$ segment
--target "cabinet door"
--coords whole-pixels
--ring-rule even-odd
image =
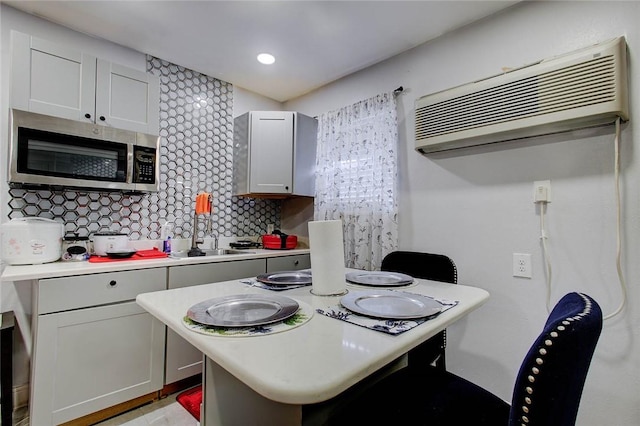
[[[179,266],[169,268],[169,288],[179,288],[183,287],[250,277],[254,277],[265,272],[265,259],[253,259],[250,260]],[[165,384],[169,384],[202,373],[203,354],[172,330],[167,328]]]
[[[159,131],[159,78],[153,75],[110,62],[98,59],[97,64],[96,87],[96,122],[122,129],[157,135]]]
[[[251,113],[249,152],[250,151],[250,182],[249,191],[255,193],[291,194],[293,189],[293,112],[267,111],[255,111]]]
[[[62,46],[18,32],[11,32],[12,49],[11,106],[18,109],[80,121],[92,121],[95,114],[95,88],[96,58]],[[89,118],[84,117],[88,114]]]
[[[35,347],[32,370],[31,425],[56,425],[162,389],[163,379],[164,353],[164,325],[133,302],[117,304],[38,316],[35,336]]]
[[[289,271],[307,269],[311,268],[310,259],[310,255],[306,254],[301,255],[297,255],[281,257],[271,258],[267,258],[267,273],[282,271]]]

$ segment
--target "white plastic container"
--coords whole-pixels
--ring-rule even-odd
[[[63,224],[50,219],[35,217],[28,217],[24,218],[15,218],[1,225],[2,260],[10,265],[39,264],[57,261],[61,256],[64,228]]]
[[[97,233],[93,235],[93,251],[95,255],[102,256],[107,256],[109,252],[114,252],[123,250],[128,248],[129,239],[127,234],[115,232],[105,232],[101,233]]]

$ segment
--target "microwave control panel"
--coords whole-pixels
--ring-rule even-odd
[[[151,184],[155,183],[156,161],[157,152],[154,148],[134,146],[134,173],[132,183],[144,183]]]

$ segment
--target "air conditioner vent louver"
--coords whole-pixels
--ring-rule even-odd
[[[622,37],[616,40],[493,77],[423,97],[416,101],[415,122],[416,148],[424,153],[439,151],[602,124],[614,121],[617,116],[628,119],[626,68],[626,45]]]

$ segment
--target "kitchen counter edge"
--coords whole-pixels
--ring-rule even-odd
[[[80,262],[69,262],[59,261],[48,263],[32,265],[6,265],[0,276],[1,282],[32,280],[44,278],[52,278],[83,275],[121,271],[196,264],[226,262],[231,261],[291,256],[311,253],[309,249],[274,250],[262,249],[253,249],[244,254],[238,254],[185,258],[172,258],[129,260],[99,263],[94,263],[86,261]]]

